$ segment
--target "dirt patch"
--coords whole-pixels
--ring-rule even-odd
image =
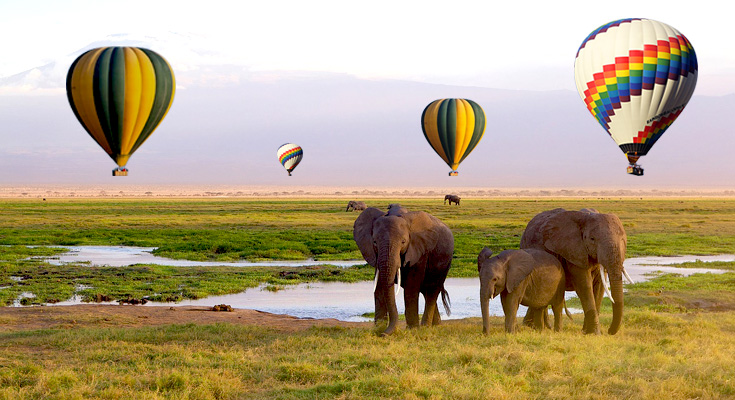
[[[214,312],[211,307],[182,306],[178,307],[162,306],[98,305],[76,305],[71,306],[45,307],[0,307],[0,332],[54,328],[93,327],[107,326],[112,327],[127,327],[154,326],[176,324],[198,324],[229,323],[241,325],[254,325],[267,327],[286,332],[294,332],[308,329],[314,326],[373,327],[372,322],[347,322],[334,319],[310,319],[274,314],[247,309],[232,309],[232,312]]]

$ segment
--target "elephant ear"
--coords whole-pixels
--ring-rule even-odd
[[[375,267],[377,264],[377,256],[374,249],[372,236],[373,222],[378,218],[384,215],[384,212],[374,207],[370,207],[363,211],[356,220],[353,226],[353,237],[363,257],[368,264]]]
[[[506,285],[506,290],[511,293],[529,276],[536,266],[536,262],[532,256],[523,250],[511,250],[504,254],[501,253],[501,257],[505,258],[507,272]]]
[[[591,214],[578,211],[565,211],[556,214],[550,218],[542,228],[544,247],[554,253],[558,254],[568,261],[578,266],[585,267],[590,265],[588,252],[583,239],[583,233],[584,225]]]
[[[426,212],[418,211],[416,212],[409,212],[402,215],[408,222],[410,227],[409,240],[409,245],[404,256],[404,266],[413,266],[425,263],[427,259],[428,253],[435,249],[439,241],[442,230],[448,228],[440,221]]]

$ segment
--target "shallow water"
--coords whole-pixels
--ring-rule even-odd
[[[275,292],[263,290],[263,286],[240,293],[220,296],[213,296],[202,299],[183,301],[175,305],[211,306],[219,304],[227,304],[235,308],[244,308],[305,318],[332,318],[348,321],[368,321],[362,314],[374,312],[373,282],[346,283],[336,282],[320,282],[290,286]],[[144,263],[177,266],[287,266],[328,265],[348,266],[365,264],[363,260],[343,261],[313,261],[223,262],[201,262],[169,259],[149,254],[154,248],[110,246],[69,246],[70,252],[48,261],[58,264],[72,262],[77,263],[88,262],[92,265],[124,266]],[[665,265],[694,261],[735,261],[735,255],[719,255],[715,256],[693,256],[629,258],[625,262],[625,267],[634,282],[646,281],[661,272],[688,275],[696,273],[721,273],[726,271],[720,270],[696,268],[678,268]],[[451,316],[446,316],[443,307],[438,307],[443,319],[450,319],[472,317],[481,317],[479,302],[479,280],[475,278],[448,278],[445,284],[451,300]],[[490,300],[490,311],[492,315],[503,315],[500,298]],[[71,305],[82,303],[78,297],[55,305]],[[398,300],[398,311],[403,313],[403,301]],[[518,315],[524,315],[527,308],[520,306]],[[574,292],[567,292],[567,298],[575,297]],[[174,304],[173,303],[151,303],[147,305]],[[423,310],[423,299],[420,299],[420,310]],[[397,299],[402,299],[402,290]]]
[[[66,263],[88,263],[92,266],[108,266],[117,267],[138,264],[150,264],[183,267],[192,266],[225,266],[242,267],[265,266],[288,266],[297,267],[302,266],[331,265],[346,267],[365,264],[364,260],[330,261],[302,260],[298,261],[267,261],[251,262],[247,261],[225,262],[179,260],[156,256],[151,253],[156,247],[110,246],[55,246],[69,249],[69,252],[47,259],[50,264],[59,265]]]

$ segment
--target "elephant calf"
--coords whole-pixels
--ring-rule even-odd
[[[483,321],[483,331],[486,335],[489,331],[489,300],[500,294],[505,317],[505,330],[510,333],[515,331],[516,320],[519,304],[523,304],[531,309],[542,311],[534,313],[535,317],[533,324],[535,328],[540,330],[544,328],[543,316],[546,312],[547,306],[551,304],[554,315],[554,330],[559,331],[562,326],[562,310],[564,306],[565,278],[563,269],[559,260],[555,257],[542,250],[532,249],[506,250],[493,257],[490,248],[485,247],[478,256],[478,268],[481,286],[480,299]]]

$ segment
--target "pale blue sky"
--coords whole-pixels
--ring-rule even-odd
[[[365,78],[398,79],[447,84],[533,90],[574,89],[572,70],[576,49],[588,33],[600,25],[619,18],[644,17],[667,23],[684,33],[693,44],[700,60],[700,78],[696,94],[720,95],[735,92],[735,52],[731,51],[730,14],[721,1],[656,1],[622,0],[613,2],[579,1],[516,1],[512,2],[470,1],[278,1],[185,1],[151,0],[110,1],[100,0],[0,0],[0,78],[24,71],[71,54],[84,46],[115,34],[167,38],[173,49],[164,55],[180,70],[206,64],[227,64],[242,65],[257,71],[322,71],[346,73]]]

